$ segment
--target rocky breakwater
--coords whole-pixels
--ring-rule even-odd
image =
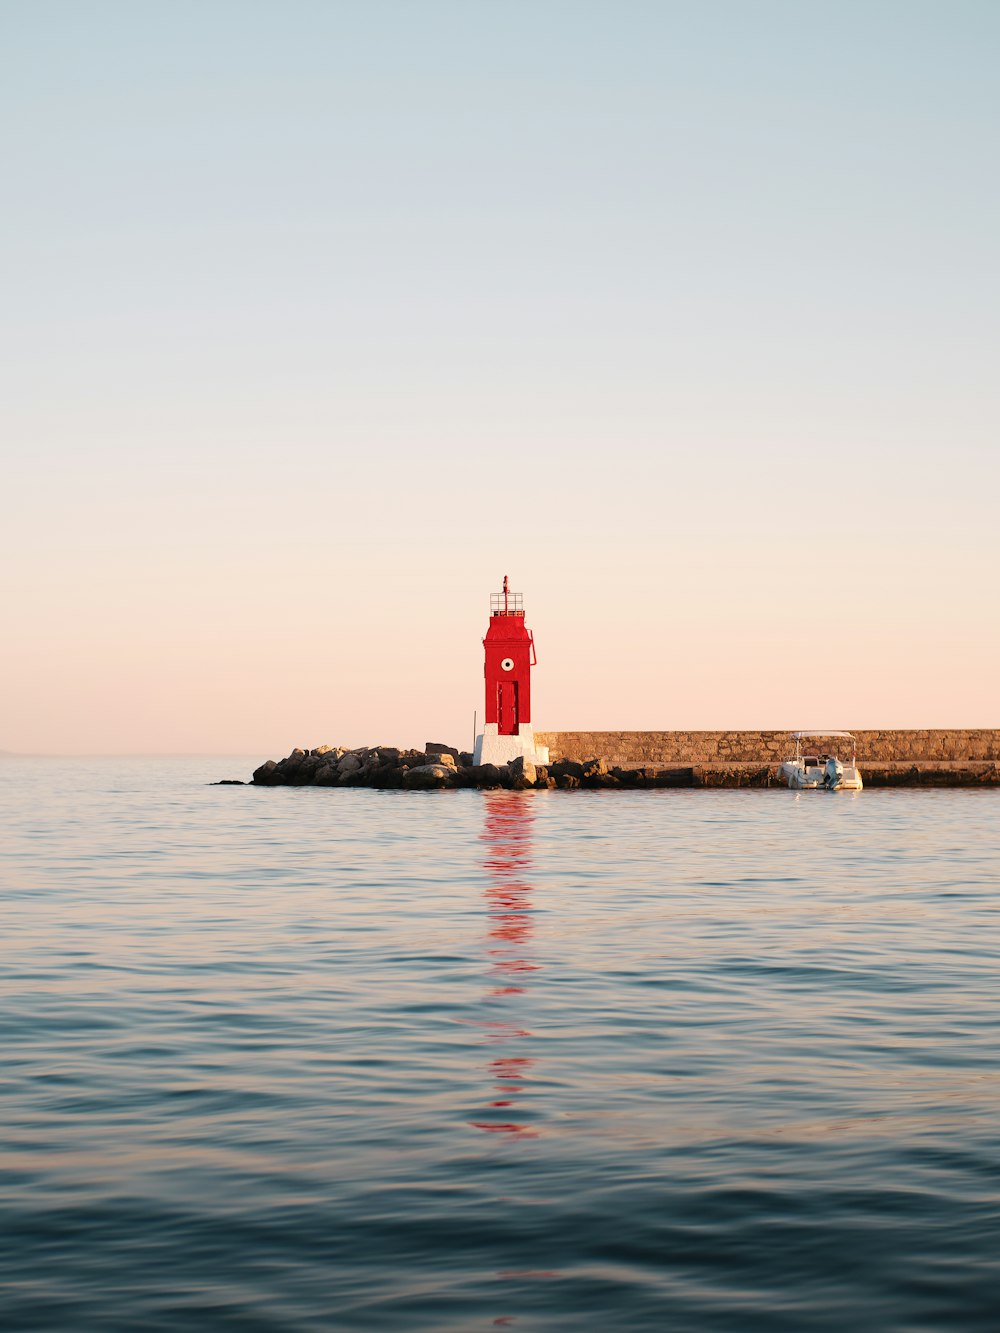
[[[618,766],[602,758],[583,759],[561,758],[544,767],[520,757],[503,766],[473,764],[472,754],[429,742],[422,751],[380,746],[347,749],[323,745],[311,750],[297,748],[281,761],[268,760],[253,773],[252,782],[258,786],[307,786],[426,790],[467,788],[523,790],[532,789],[602,789],[786,787],[775,762],[723,762],[682,765]],[[1000,762],[934,762],[862,765],[862,776],[867,787],[980,786],[1000,787]]]
[[[687,786],[696,785],[693,769],[613,769],[603,760],[580,761],[565,759],[548,766],[538,766],[520,757],[501,767],[489,764],[475,765],[470,754],[451,747],[428,744],[424,750],[409,750],[386,746],[362,747],[350,750],[325,745],[309,750],[296,748],[285,759],[268,761],[253,772],[252,782],[259,786],[310,786],[421,790],[472,788],[509,790]]]

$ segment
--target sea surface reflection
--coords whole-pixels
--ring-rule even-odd
[[[0,1198],[3,1330],[563,1330],[996,1330],[1000,1298],[1000,800],[994,791],[870,791],[854,799],[778,792],[428,793],[204,786],[249,765],[207,761],[15,761],[0,764],[4,817],[0,867],[5,946],[0,954]]]
[[[534,1034],[526,1026],[531,975],[539,966],[529,958],[532,932],[531,837],[534,809],[532,801],[503,792],[483,793],[485,854],[483,863],[487,878],[485,892],[488,919],[487,954],[490,975],[487,996],[494,1016],[482,1020],[493,1055],[489,1061],[493,1097],[484,1116],[471,1123],[484,1131],[523,1137],[537,1137],[537,1128],[517,1116],[517,1108],[524,1105],[536,1060],[528,1051]]]

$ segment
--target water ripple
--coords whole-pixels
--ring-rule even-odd
[[[226,761],[81,761],[69,784],[64,761],[2,764],[5,821],[0,857],[5,946],[0,956],[1,1276],[5,1330],[569,1329],[779,1331],[995,1329],[1000,1301],[1000,981],[998,800],[992,791],[863,792],[858,798],[776,792],[444,793],[423,800],[392,792],[205,787]]]

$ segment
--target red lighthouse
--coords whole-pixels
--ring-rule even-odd
[[[485,722],[483,734],[477,737],[475,762],[501,765],[520,755],[537,762],[548,762],[548,751],[536,749],[531,722],[530,670],[536,661],[533,636],[525,625],[521,594],[510,592],[508,579],[505,574],[502,592],[492,595],[489,627],[483,643],[485,651]]]

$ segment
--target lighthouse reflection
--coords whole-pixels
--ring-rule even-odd
[[[531,799],[516,793],[484,792],[483,865],[487,873],[485,896],[487,916],[486,955],[489,961],[489,986],[484,1001],[497,1012],[483,1021],[488,1043],[506,1047],[487,1062],[493,1091],[484,1117],[471,1123],[486,1132],[520,1138],[537,1138],[537,1131],[518,1117],[519,1098],[528,1090],[535,1060],[516,1048],[533,1035],[518,1017],[522,997],[528,993],[531,974],[539,969],[530,956],[533,931],[532,834],[534,815]]]

